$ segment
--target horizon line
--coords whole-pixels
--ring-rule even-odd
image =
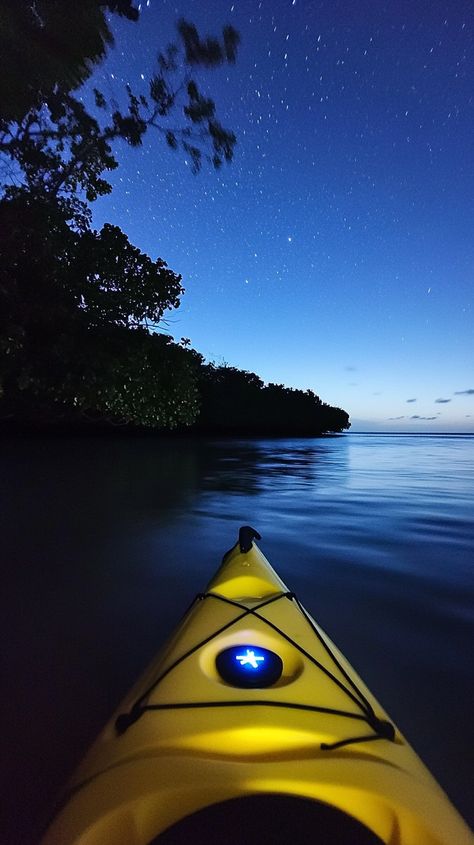
[[[363,430],[359,431],[349,430],[341,433],[350,434],[377,434],[400,435],[421,435],[425,436],[429,435],[436,436],[455,436],[474,436],[474,431],[418,431],[414,430],[410,431],[404,430],[399,431],[395,430]]]

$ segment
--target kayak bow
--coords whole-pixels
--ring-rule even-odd
[[[43,842],[48,845],[148,845],[154,841],[250,841],[230,839],[235,799],[258,802],[273,816],[278,796],[304,800],[347,821],[349,831],[318,840],[327,843],[381,842],[393,845],[473,845],[474,838],[453,805],[344,657],[280,579],[253,541],[259,535],[246,527],[203,594],[198,595],[167,646],[149,668],[96,741],[75,774]],[[212,818],[215,840],[200,832],[198,811],[223,804],[229,830],[219,834]],[[179,824],[184,818],[188,832],[179,837]],[[165,838],[176,829],[176,838]]]

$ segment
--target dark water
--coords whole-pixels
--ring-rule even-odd
[[[474,823],[472,800],[474,575],[474,437],[463,436],[349,435],[311,440],[171,441],[89,438],[3,440],[0,467],[2,578],[1,613],[4,675],[1,720],[4,745],[1,792],[6,813],[1,842],[32,844],[59,788],[120,699],[165,638],[195,593],[203,588],[243,522],[253,524],[263,536],[261,547],[278,571],[349,658],[418,751],[468,821]]]

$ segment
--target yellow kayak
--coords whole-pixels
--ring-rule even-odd
[[[254,542],[260,535],[245,526],[204,593],[197,596],[171,639],[111,719],[72,778],[43,841],[44,845],[144,845],[155,843],[187,843],[314,842],[342,845],[465,845],[474,843],[474,836],[437,783],[340,652],[282,582]]]

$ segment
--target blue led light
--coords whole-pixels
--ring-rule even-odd
[[[248,669],[252,669],[257,670],[262,667],[260,667],[260,663],[263,663],[265,660],[265,656],[256,654],[253,649],[247,649],[245,654],[236,655],[235,658],[239,662],[241,667],[245,667]]]
[[[222,650],[216,657],[216,667],[219,675],[224,682],[236,687],[247,688],[265,688],[273,685],[280,679],[283,669],[283,664],[279,655],[272,651],[263,647],[247,643],[242,643]]]

